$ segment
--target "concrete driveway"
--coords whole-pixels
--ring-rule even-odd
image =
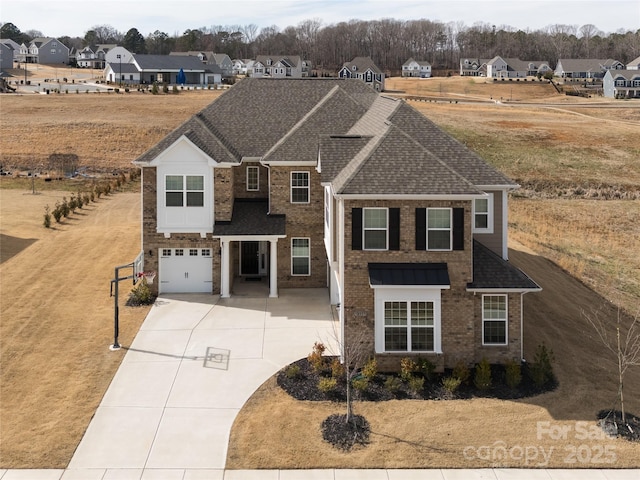
[[[88,479],[92,470],[97,475],[107,469],[119,478],[140,477],[143,470],[151,470],[167,479],[172,471],[199,470],[203,475],[224,469],[230,430],[237,414],[245,402],[262,383],[284,366],[309,354],[315,341],[332,342],[334,325],[327,289],[280,290],[280,298],[241,296],[224,299],[209,295],[189,294],[160,297],[152,308],[126,355],[73,457],[66,473]]]

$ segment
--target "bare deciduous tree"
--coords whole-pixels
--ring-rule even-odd
[[[624,377],[629,367],[640,365],[640,310],[633,316],[628,327],[624,324],[627,317],[621,308],[617,306],[615,319],[611,319],[610,314],[606,312],[604,308],[588,313],[583,311],[582,314],[595,330],[602,343],[615,360],[618,380],[618,397],[621,407],[621,423],[626,424],[624,401]]]

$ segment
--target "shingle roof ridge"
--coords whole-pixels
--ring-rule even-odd
[[[200,111],[193,117],[208,133],[212,135],[215,139],[229,154],[233,158],[237,160],[241,160],[241,155],[233,145],[226,139],[206,116]]]
[[[265,159],[283,144],[300,128],[312,117],[314,113],[320,109],[340,88],[338,85],[336,85],[310,110],[283,136],[266,152],[263,158]]]
[[[336,192],[341,192],[357,174],[376,147],[388,133],[391,125],[388,120],[402,103],[402,101],[397,99],[380,95],[369,109],[361,118],[346,134],[353,135],[372,136],[371,140],[367,144],[342,170],[334,179],[334,187]]]

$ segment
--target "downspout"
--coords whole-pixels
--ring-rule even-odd
[[[345,229],[344,200],[339,198],[338,203],[338,212],[339,220],[338,222],[340,230],[338,237],[339,239],[339,246],[338,250],[339,258],[339,270],[340,274],[339,279],[339,306],[340,338],[341,345],[340,360],[344,363],[345,326],[344,313],[344,265],[344,245]]]
[[[524,356],[524,346],[523,342],[524,334],[523,327],[524,329],[523,322],[523,313],[524,299],[524,295],[528,292],[521,292],[520,316],[520,334],[521,356],[521,362],[525,361]]]
[[[271,212],[271,178],[270,165],[268,164],[264,164],[261,162],[259,162],[267,168],[268,174],[268,190],[269,194],[268,199],[268,210],[267,214],[269,215]]]

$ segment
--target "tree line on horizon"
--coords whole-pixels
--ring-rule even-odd
[[[430,62],[435,70],[458,70],[460,58],[477,58],[490,59],[498,55],[504,58],[518,57],[522,60],[548,61],[553,67],[559,58],[612,58],[626,64],[640,55],[640,30],[605,33],[592,24],[576,25],[553,24],[539,30],[525,31],[506,26],[497,27],[488,23],[477,23],[468,27],[462,21],[445,23],[426,19],[412,20],[383,19],[370,21],[356,20],[325,25],[318,19],[310,19],[282,30],[276,25],[260,28],[256,25],[217,25],[186,30],[179,36],[156,30],[145,37],[134,27],[123,33],[108,25],[96,25],[87,30],[84,37],[57,37],[65,45],[79,50],[89,45],[104,44],[120,44],[133,53],[168,54],[173,51],[210,51],[227,54],[232,58],[254,58],[258,55],[300,55],[318,69],[337,70],[346,62],[358,56],[369,56],[383,71],[398,72],[409,57]],[[22,31],[10,22],[0,25],[0,38],[9,38],[19,43],[28,42],[34,38],[44,36],[39,30]]]

